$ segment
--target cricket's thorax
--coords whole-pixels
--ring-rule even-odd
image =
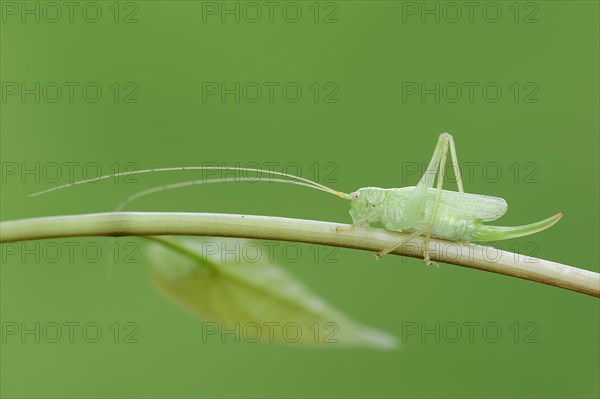
[[[362,188],[353,194],[353,198],[351,204],[350,214],[353,220],[353,223],[363,225],[369,223],[375,223],[379,221],[386,205],[386,194],[384,189],[378,188],[370,188]]]
[[[426,200],[416,216],[409,217],[404,213],[410,194],[415,187],[409,187],[397,189],[388,189],[370,187],[358,189],[359,198],[353,199],[350,213],[354,223],[360,224],[381,222],[388,230],[408,232],[412,232],[424,226],[420,221],[431,220],[433,209],[433,201]],[[473,233],[481,223],[479,220],[461,217],[451,210],[440,206],[437,211],[432,232],[433,236],[444,239],[463,241],[469,241]]]

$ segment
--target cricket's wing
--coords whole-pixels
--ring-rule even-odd
[[[447,210],[454,213],[458,218],[469,219],[480,219],[484,221],[491,221],[496,220],[505,214],[508,208],[507,202],[502,198],[483,195],[456,192],[454,191],[441,190],[439,209]],[[433,206],[435,199],[436,188],[429,188],[425,197],[425,204]],[[405,187],[407,188],[395,189],[396,193],[409,199],[415,187]]]
[[[442,190],[440,202],[440,207],[444,207],[450,209],[455,212],[457,217],[465,219],[480,219],[484,221],[491,221],[496,220],[505,214],[508,208],[508,204],[503,198],[476,194],[464,193]],[[433,201],[435,197],[435,189],[429,189],[427,199]]]

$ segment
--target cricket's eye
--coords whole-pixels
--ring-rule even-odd
[[[360,198],[361,195],[360,192],[356,191],[356,192],[351,193],[352,199],[356,200]]]

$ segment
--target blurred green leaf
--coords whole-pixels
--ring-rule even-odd
[[[250,241],[235,239],[215,238],[205,239],[159,238],[148,246],[147,253],[153,265],[153,273],[156,283],[168,296],[189,309],[204,320],[219,322],[220,327],[240,334],[246,340],[269,342],[284,342],[316,346],[339,347],[368,347],[380,349],[390,349],[396,347],[396,338],[386,333],[360,324],[329,305],[288,272],[277,265],[260,259],[254,263],[229,253],[222,254],[222,248],[240,248]]]

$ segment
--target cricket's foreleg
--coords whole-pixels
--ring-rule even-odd
[[[343,226],[336,226],[335,228],[336,232],[341,232],[352,231],[354,228],[359,227],[369,227],[368,221],[369,220],[366,219],[355,222],[354,221],[351,225]]]

